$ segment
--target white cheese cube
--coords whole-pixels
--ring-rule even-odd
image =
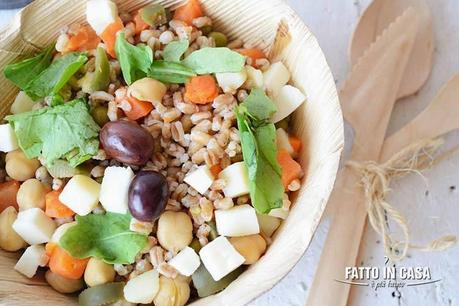
[[[280,128],[276,130],[276,135],[277,149],[280,150],[284,149],[285,150],[292,156],[295,154],[294,150],[289,141],[289,137],[287,133],[284,129]]]
[[[246,166],[244,162],[237,162],[227,167],[219,173],[219,177],[225,181],[225,186],[223,190],[226,197],[235,198],[249,193],[249,184],[248,171]]]
[[[136,277],[129,280],[126,284],[124,288],[124,296],[127,301],[131,303],[142,304],[148,304],[152,303],[155,297],[159,290],[159,275],[157,270],[150,270]]]
[[[210,168],[206,165],[204,165],[199,167],[195,170],[187,174],[184,179],[185,182],[199,192],[200,194],[204,194],[212,184],[214,180],[214,177],[210,170]]]
[[[105,210],[109,212],[117,213],[122,214],[126,214],[128,210],[128,192],[131,182],[134,177],[134,173],[130,167],[118,167],[115,166],[106,168],[101,186],[100,195],[100,201]]]
[[[306,101],[306,97],[300,90],[293,86],[289,85],[284,85],[281,89],[277,95],[273,100],[277,107],[277,110],[272,117],[271,121],[275,124],[285,118],[295,111],[298,107]]]
[[[86,6],[86,15],[87,21],[94,30],[99,35],[103,33],[107,26],[116,21],[118,17],[118,11],[117,7],[115,3],[109,0],[88,0]]]
[[[67,184],[60,195],[59,199],[63,204],[67,206],[73,211],[79,215],[83,216],[89,214],[98,204],[99,200],[100,188],[100,184],[94,180],[86,176],[82,175],[75,175]]]
[[[217,231],[219,235],[231,237],[248,236],[246,235],[258,234],[260,231],[255,209],[250,205],[244,204],[225,210],[215,210],[215,216]]]
[[[267,214],[270,216],[283,219],[285,220],[288,216],[289,212],[289,210],[286,210],[282,208],[275,208],[277,209],[273,209]]]
[[[236,250],[226,237],[220,236],[206,245],[200,250],[199,254],[204,265],[215,281],[219,280],[240,266],[245,262],[245,258]]]
[[[247,75],[247,79],[244,85],[244,87],[248,89],[257,88],[263,88],[264,82],[263,72],[247,64],[246,69]]]
[[[185,249],[181,250],[176,256],[171,259],[168,263],[173,267],[181,274],[185,276],[190,276],[199,268],[200,264],[200,259],[197,253],[193,249],[189,247],[185,247]]]
[[[61,238],[65,233],[68,229],[76,225],[77,223],[75,220],[74,222],[66,223],[61,225],[56,229],[51,238],[50,242],[58,244]]]
[[[39,244],[49,242],[56,228],[55,222],[49,217],[39,208],[32,208],[19,212],[16,220],[12,226],[15,231],[19,235],[30,245]]]
[[[5,152],[10,152],[15,150],[18,149],[18,145],[16,136],[13,129],[10,124],[2,124],[4,125],[0,125],[0,151]]]
[[[263,74],[264,80],[264,84],[265,88],[270,92],[272,97],[275,97],[284,85],[286,85],[290,79],[290,73],[282,62],[276,62],[271,65]]]
[[[246,82],[247,78],[247,73],[244,67],[240,72],[232,73],[216,73],[215,75],[218,83],[225,93],[236,94],[237,90]]]
[[[35,275],[37,270],[39,266],[44,266],[45,262],[45,249],[43,245],[34,245],[27,248],[16,264],[14,268],[17,271],[29,278],[31,278]]]
[[[16,97],[15,100],[11,106],[10,111],[13,114],[17,114],[25,112],[31,111],[35,103],[24,91],[20,91]]]

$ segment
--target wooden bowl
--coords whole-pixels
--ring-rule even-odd
[[[281,59],[291,71],[293,84],[306,93],[308,100],[294,115],[294,131],[303,141],[305,145],[300,158],[306,173],[301,190],[297,193],[290,215],[277,232],[273,243],[260,261],[253,265],[224,291],[218,294],[196,301],[193,305],[244,305],[272,287],[291,270],[305,251],[318,224],[333,186],[343,145],[343,123],[335,83],[324,56],[315,38],[295,13],[281,0],[202,0],[206,13],[213,18],[215,27],[228,34],[233,39],[238,38],[264,49],[272,58]],[[15,17],[11,25],[0,34],[0,68],[47,45],[56,39],[60,29],[75,22],[85,22],[85,1],[77,0],[36,0]],[[12,269],[19,255],[1,252],[0,269],[0,305],[37,305],[44,303],[51,305],[74,305],[76,301],[75,297],[62,295],[49,288],[40,277],[29,280]],[[0,74],[0,89],[2,93],[2,101],[0,107],[0,119],[8,112],[10,106],[18,90]],[[152,1],[144,0],[117,0],[120,11],[132,11]],[[183,0],[159,0],[164,6],[174,8],[181,4]]]

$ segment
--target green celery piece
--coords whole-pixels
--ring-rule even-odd
[[[259,89],[254,89],[251,93],[236,110],[236,114],[238,127],[240,133],[243,158],[248,170],[249,179],[250,183],[249,187],[252,204],[258,213],[267,214],[271,209],[282,207],[284,189],[281,178],[282,171],[277,160],[276,131],[274,124],[270,123],[269,119],[275,110],[273,102]]]
[[[139,10],[140,16],[144,22],[151,26],[156,26],[165,24],[168,21],[166,9],[162,5],[158,4],[150,4],[146,6]]]
[[[7,65],[4,70],[5,77],[11,81],[16,85],[23,90],[26,88],[29,83],[51,64],[54,47],[54,43],[43,50],[37,55],[35,57],[29,58],[17,63]]]
[[[124,33],[119,33],[116,40],[115,47],[116,54],[120,64],[124,79],[128,85],[132,84],[134,82],[139,79],[144,78],[150,70],[150,67],[153,62],[153,52],[151,48],[145,45],[139,45],[135,46],[127,42],[126,38]]]
[[[186,51],[187,51],[189,46],[189,41],[186,39],[182,39],[184,40],[174,41],[171,42],[164,48],[163,53],[163,58],[165,61],[174,62],[180,62],[181,58]]]
[[[75,167],[93,156],[97,154],[99,146],[98,133],[100,128],[94,121],[89,112],[87,103],[83,99],[78,99],[58,106],[46,108],[10,116],[5,117],[12,126],[15,132],[20,147],[28,158],[34,158],[41,155],[44,157],[46,166],[51,167],[55,161],[62,158],[66,159],[72,167]]]
[[[106,52],[103,47],[98,47],[96,51],[95,68],[94,72],[87,72],[83,79],[82,84],[81,83],[83,92],[90,93],[97,91],[106,90],[110,83],[110,66],[108,58]]]
[[[205,48],[192,52],[183,62],[183,64],[194,70],[198,74],[226,73],[229,72],[240,72],[243,68],[245,64],[245,57],[240,54],[225,47],[220,47],[218,48]]]
[[[179,63],[174,62],[160,61],[155,61],[151,66],[150,72],[149,72],[148,76],[159,81],[167,83],[175,83],[180,84],[185,83],[191,77],[196,75],[193,70]]]
[[[81,292],[78,299],[78,306],[96,306],[111,305],[119,301],[124,300],[124,295],[123,291],[125,284],[124,282],[117,282],[113,283],[108,283],[88,288]]]
[[[55,61],[28,84],[24,90],[27,94],[30,97],[35,101],[41,98],[43,98],[52,93],[58,93],[75,73],[85,64],[88,59],[86,55],[81,53],[70,53],[63,56]]]
[[[97,215],[91,214],[84,216],[76,216],[77,224],[65,232],[59,242],[60,246],[76,258],[81,258],[96,257],[104,261],[109,264],[130,264],[135,262],[136,255],[144,248],[147,243],[147,236],[129,230],[130,224],[131,216],[127,214],[106,213],[105,215]]]

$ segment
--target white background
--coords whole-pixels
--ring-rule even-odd
[[[403,212],[408,219],[414,243],[422,244],[445,234],[454,234],[459,236],[459,157],[455,157],[424,173],[427,182],[418,176],[410,176],[395,182],[392,186],[394,190],[390,199],[395,206]],[[459,306],[459,246],[441,253],[423,253],[410,250],[409,257],[399,266],[430,266],[433,279],[443,279],[439,283],[417,287],[402,288],[398,291],[391,289],[382,289],[377,292],[365,287],[354,291],[352,305],[397,306],[407,305],[412,306]],[[433,14],[436,45],[432,75],[418,95],[398,102],[394,111],[388,133],[392,133],[408,122],[429,103],[444,83],[459,71],[459,0],[427,0]],[[286,0],[298,13],[316,36],[327,58],[336,80],[338,88],[345,78],[349,69],[347,50],[351,34],[359,17],[371,0]],[[291,272],[270,291],[251,303],[251,306],[271,306],[304,305],[329,224],[328,219],[324,218],[307,252]],[[363,259],[363,266],[374,265],[383,267],[384,263],[382,247],[377,236],[372,230],[367,230],[364,241],[365,255]],[[447,148],[459,144],[459,132],[447,136]],[[6,24],[11,17],[13,12],[0,11],[0,26]],[[351,130],[347,128],[346,139],[350,140]],[[265,274],[269,277],[269,271]]]

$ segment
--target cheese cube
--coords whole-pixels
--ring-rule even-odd
[[[209,243],[200,250],[199,254],[204,265],[215,281],[219,280],[240,266],[245,262],[245,258],[236,250],[226,237],[220,236]]]
[[[11,106],[10,111],[13,114],[17,114],[26,112],[31,111],[35,103],[24,91],[20,91],[16,97],[15,100]]]
[[[27,248],[15,266],[14,269],[29,278],[31,278],[35,275],[37,270],[39,266],[43,266],[46,264],[45,255],[45,249],[43,245],[34,245]]]
[[[217,229],[218,234],[220,235],[232,237],[245,236],[254,234],[258,234],[260,231],[259,225],[255,209],[251,205],[246,204],[242,205],[239,205],[227,210],[215,210],[215,217]]]
[[[249,184],[248,171],[246,166],[244,162],[237,162],[227,167],[219,173],[219,177],[225,181],[225,186],[223,190],[225,197],[235,198],[249,193]]]
[[[148,304],[152,303],[155,297],[159,290],[159,275],[157,270],[150,270],[139,275],[129,280],[126,284],[124,288],[124,296],[126,300],[131,303],[140,304]]]
[[[223,90],[225,93],[236,94],[237,90],[246,82],[247,78],[247,73],[244,67],[240,72],[230,73],[216,73],[216,78],[219,85]]]
[[[199,268],[200,264],[200,258],[192,248],[188,247],[179,252],[176,256],[171,259],[168,263],[173,267],[181,274],[185,276],[190,276]]]
[[[276,62],[271,65],[263,74],[264,82],[265,89],[266,89],[270,92],[272,97],[277,96],[282,87],[287,84],[290,78],[290,73],[282,62]]]
[[[2,124],[4,125],[0,125],[0,151],[5,152],[10,152],[16,150],[18,147],[17,139],[13,129],[12,128],[10,124]]]
[[[284,149],[285,150],[292,156],[295,154],[294,150],[289,141],[289,137],[287,133],[284,129],[280,128],[279,127],[276,131],[276,135],[277,149],[280,150]]]
[[[109,0],[88,0],[86,6],[86,16],[87,20],[90,25],[98,35],[102,34],[106,28],[117,20],[118,16],[118,11],[117,7],[115,3]]]
[[[55,222],[49,217],[39,208],[32,208],[19,212],[16,220],[12,226],[15,231],[19,235],[30,245],[39,244],[49,242],[56,228]]]
[[[201,194],[203,194],[209,189],[212,184],[214,180],[214,177],[209,168],[207,165],[204,165],[199,167],[195,170],[189,173],[185,176],[184,181],[196,190]]]
[[[131,182],[134,177],[134,173],[130,167],[117,167],[115,166],[106,168],[101,186],[100,195],[100,201],[102,205],[106,211],[111,212],[122,214],[126,214],[128,210],[128,192]]]
[[[76,175],[67,183],[59,197],[59,199],[63,204],[67,206],[73,211],[79,215],[83,216],[89,214],[98,204],[99,200],[100,188],[100,184],[88,177],[83,175]]]
[[[299,106],[306,101],[305,95],[297,88],[293,86],[289,85],[285,85],[280,89],[279,93],[275,96],[273,100],[277,107],[277,110],[272,117],[271,121],[275,124],[285,118],[295,111]]]
[[[247,75],[247,79],[244,85],[244,87],[248,89],[257,88],[263,88],[264,82],[263,72],[247,64],[246,69]]]

